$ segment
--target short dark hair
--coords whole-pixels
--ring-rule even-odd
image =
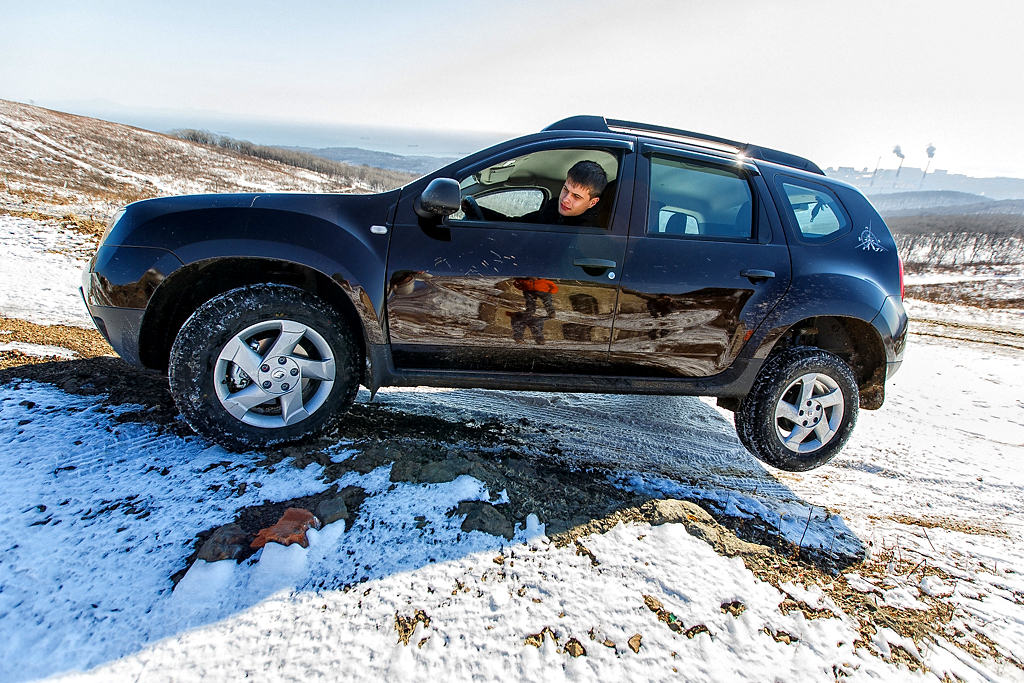
[[[600,197],[608,183],[607,175],[604,170],[597,162],[586,160],[578,162],[567,171],[567,179],[575,184],[587,187],[590,191],[591,197]]]

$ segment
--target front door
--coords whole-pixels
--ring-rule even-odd
[[[633,156],[628,149],[533,149],[513,151],[503,159],[489,161],[459,180],[465,196],[473,197],[476,207],[464,202],[467,211],[445,219],[422,219],[413,212],[413,196],[403,197],[396,215],[388,262],[387,314],[392,354],[396,367],[529,372],[590,372],[606,365],[619,279],[626,248]],[[536,222],[536,215],[546,202],[556,201],[568,169],[583,159],[601,164],[610,182],[598,201],[605,203],[602,211],[594,211],[596,224],[578,225]]]
[[[660,151],[648,150],[638,163],[633,219],[621,286],[610,358],[611,370],[617,374],[672,377],[701,377],[714,375],[728,368],[758,325],[786,293],[791,278],[790,255],[780,226],[774,224],[758,189],[763,184],[753,170]]]

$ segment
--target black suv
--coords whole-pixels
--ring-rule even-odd
[[[185,420],[198,432],[231,449],[246,449],[294,441],[321,432],[350,406],[361,383],[374,393],[381,386],[479,387],[492,389],[717,396],[719,405],[734,412],[739,439],[757,458],[785,470],[807,470],[828,461],[843,447],[861,409],[882,405],[885,381],[901,364],[908,324],[902,303],[902,265],[887,226],[859,190],[826,177],[813,162],[786,153],[682,130],[582,115],[555,123],[540,132],[486,149],[393,191],[368,195],[238,194],[160,198],[134,203],[116,213],[84,277],[83,295],[96,325],[118,353],[130,363],[168,373],[171,390]],[[568,170],[584,160],[607,182],[583,221],[560,220],[549,209],[560,199]]]

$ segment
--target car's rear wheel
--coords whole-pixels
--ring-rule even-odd
[[[828,462],[843,448],[851,433],[858,415],[859,394],[855,376],[843,360],[831,353],[817,348],[797,348],[779,352],[769,357],[758,375],[750,392],[741,402],[735,414],[736,429],[742,443],[755,457],[772,466],[789,471],[807,471]]]
[[[234,451],[271,446],[311,437],[323,431],[352,404],[359,385],[359,355],[348,325],[339,313],[309,292],[290,286],[261,284],[239,288],[215,297],[199,308],[182,326],[171,349],[169,372],[170,389],[185,421],[198,433]]]

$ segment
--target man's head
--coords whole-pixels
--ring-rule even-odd
[[[579,216],[597,204],[608,182],[606,173],[600,165],[592,161],[580,161],[570,168],[560,194],[558,211],[563,216],[570,217]]]

